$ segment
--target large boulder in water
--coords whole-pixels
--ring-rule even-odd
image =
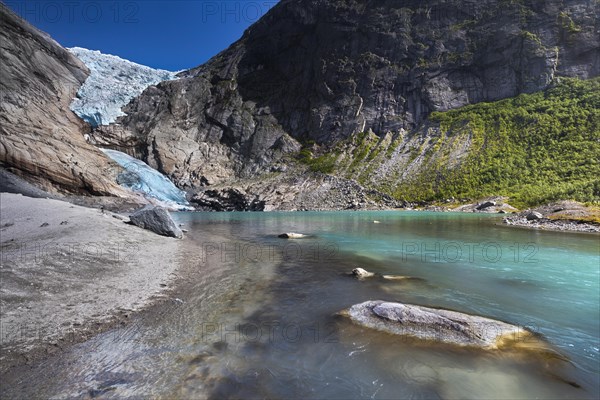
[[[129,217],[132,224],[156,233],[160,235],[178,238],[183,238],[183,233],[173,220],[167,210],[161,207],[147,207],[136,212]]]
[[[419,339],[464,346],[471,346],[488,349],[496,348],[505,343],[521,340],[533,334],[521,327],[491,319],[452,311],[407,304],[379,301],[368,301],[353,306],[342,313],[347,316],[354,322],[363,326],[397,335],[413,337]]]

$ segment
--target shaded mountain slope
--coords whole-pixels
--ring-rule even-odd
[[[393,1],[389,0],[353,1],[284,0],[244,33],[242,38],[206,64],[182,74],[182,78],[151,87],[126,107],[127,116],[119,120],[117,125],[96,133],[97,140],[134,155],[170,176],[179,187],[195,190],[204,186],[246,179],[262,173],[281,171],[303,147],[315,143],[317,154],[363,132],[373,132],[377,137],[413,133],[426,123],[431,112],[449,110],[475,103],[498,100],[547,89],[558,76],[589,78],[598,75],[600,68],[600,23],[598,17],[599,2],[583,0],[513,1],[509,0],[461,1]]]

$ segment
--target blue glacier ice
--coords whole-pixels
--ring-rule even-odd
[[[106,155],[125,169],[117,178],[118,183],[136,192],[142,193],[145,196],[158,200],[160,204],[169,208],[174,208],[180,210],[193,210],[186,199],[185,192],[176,187],[168,178],[142,161],[134,158],[124,153],[115,150],[101,149]]]
[[[106,125],[115,122],[118,117],[126,115],[121,109],[151,85],[155,85],[162,81],[176,79],[176,72],[155,69],[125,60],[119,57],[92,50],[76,47],[67,49],[78,58],[90,69],[90,75],[78,91],[77,98],[73,100],[70,108],[81,118],[93,126]]]

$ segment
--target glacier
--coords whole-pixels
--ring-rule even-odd
[[[144,162],[119,151],[107,149],[99,149],[126,170],[117,176],[117,181],[120,185],[142,194],[148,198],[157,200],[158,204],[167,208],[179,210],[195,210],[186,199],[186,193],[178,188],[165,176]]]
[[[70,105],[71,110],[94,127],[114,123],[118,117],[126,115],[122,111],[123,107],[140,94],[149,86],[158,84],[163,81],[176,79],[177,72],[155,69],[132,62],[113,55],[105,54],[98,51],[77,47],[67,49],[82,61],[90,69],[90,75],[78,91],[77,96]]]

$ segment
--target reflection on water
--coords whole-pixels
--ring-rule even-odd
[[[7,376],[2,389],[7,397],[48,397],[271,398],[535,398],[598,398],[599,326],[598,236],[519,230],[493,224],[498,219],[482,215],[405,212],[357,212],[353,213],[274,213],[180,214],[176,217],[187,225],[194,256],[185,260],[196,268],[181,295],[184,304],[174,301],[133,321],[130,325],[103,334],[16,376]],[[529,327],[544,336],[566,359],[533,352],[503,351],[478,351],[416,342],[355,326],[336,314],[353,304],[375,299],[406,302],[478,314]],[[382,279],[356,280],[346,274],[357,265],[379,274],[412,276],[419,280],[386,281]],[[314,235],[306,239],[285,241],[276,237],[278,233],[292,231]]]

